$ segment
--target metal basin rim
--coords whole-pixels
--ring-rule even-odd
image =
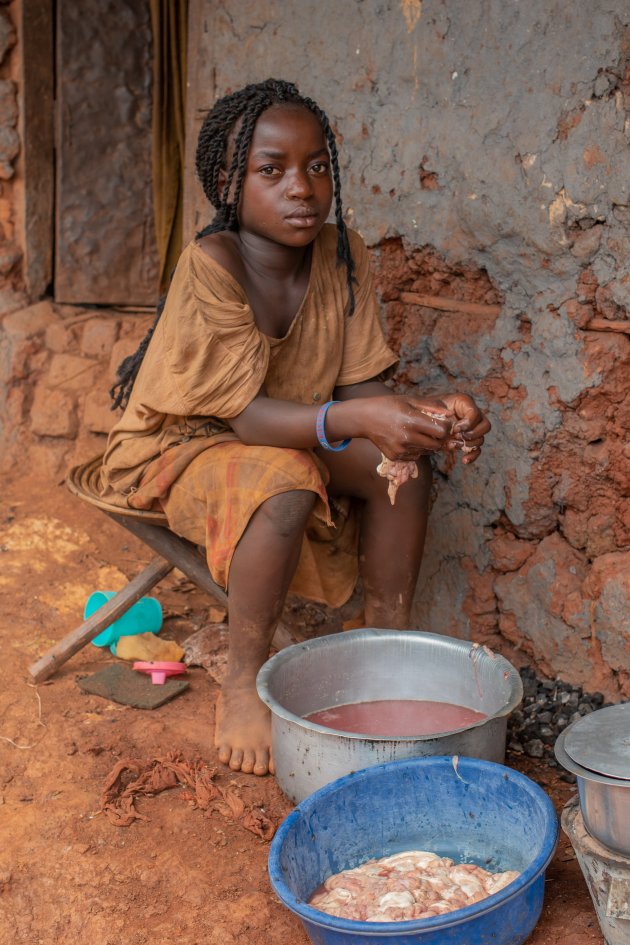
[[[322,641],[329,641],[329,636],[289,646],[270,658],[259,671],[256,682],[259,697],[269,707],[273,714],[304,729],[318,732],[324,735],[339,735],[364,742],[422,742],[441,741],[445,736],[472,730],[509,715],[522,700],[523,686],[519,675],[512,665],[499,654],[495,654],[496,661],[500,661],[508,673],[512,692],[509,701],[497,711],[475,722],[459,728],[425,735],[398,736],[372,735],[335,729],[307,720],[287,709],[269,693],[269,679],[280,665],[298,658],[300,654],[323,645]],[[379,637],[403,640],[412,636],[424,639],[429,638],[438,646],[443,646],[445,650],[460,649],[471,653],[475,644],[438,634],[422,631],[392,631],[373,628],[362,628],[357,630],[345,631],[339,635],[343,640]],[[479,648],[480,659],[490,658]]]

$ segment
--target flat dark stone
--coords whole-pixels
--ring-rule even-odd
[[[159,707],[188,688],[189,684],[185,679],[168,678],[162,686],[153,684],[150,677],[134,670],[129,665],[116,662],[91,675],[76,680],[80,688],[89,693],[108,699],[117,703],[141,709],[151,709]]]

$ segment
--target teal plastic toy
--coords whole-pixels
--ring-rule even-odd
[[[126,636],[149,632],[156,634],[160,631],[162,624],[162,608],[160,602],[154,597],[143,597],[134,604],[120,617],[92,640],[93,644],[100,647],[109,646],[111,652],[116,656],[116,645],[121,636]],[[113,591],[95,591],[89,596],[84,609],[84,620],[91,616],[117,593]]]

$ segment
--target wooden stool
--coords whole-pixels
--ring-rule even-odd
[[[98,456],[89,462],[71,469],[66,479],[66,485],[72,494],[104,512],[151,548],[158,553],[143,571],[78,627],[61,640],[31,666],[29,670],[35,682],[41,682],[51,676],[61,665],[117,619],[176,567],[200,588],[222,604],[227,604],[227,593],[212,580],[203,552],[195,545],[171,531],[163,512],[146,512],[135,509],[124,509],[104,501],[99,494],[99,473],[102,457]]]
[[[121,508],[105,502],[99,495],[99,471],[103,460],[100,456],[87,463],[73,468],[67,476],[66,485],[75,496],[99,509],[150,547],[157,555],[146,568],[89,618],[50,649],[29,668],[34,681],[40,682],[48,678],[73,655],[123,614],[176,567],[200,588],[221,604],[227,605],[228,599],[226,592],[214,582],[208,569],[204,552],[194,544],[169,530],[165,513]],[[272,642],[278,649],[295,641],[287,629],[279,624]]]

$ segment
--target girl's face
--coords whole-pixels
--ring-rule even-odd
[[[306,246],[313,241],[326,221],[331,207],[333,192],[329,155],[323,131],[316,117],[305,107],[298,105],[276,105],[263,112],[256,124],[249,150],[238,215],[240,230],[266,239],[284,246],[297,247]]]

